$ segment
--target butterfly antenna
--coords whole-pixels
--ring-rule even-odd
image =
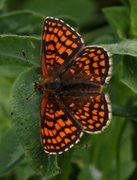
[[[34,67],[34,65],[29,62],[31,61],[28,61],[28,59],[24,50],[22,50],[22,54],[24,58],[26,61],[27,62],[28,62],[30,68]],[[33,90],[31,94],[27,97],[26,96],[26,100],[28,100],[32,98],[35,93],[35,90]],[[33,75],[35,82],[35,84],[38,80],[36,77],[34,70],[35,69],[32,69],[33,73]]]
[[[24,58],[26,61],[27,62],[28,62],[30,68],[34,67],[34,65],[30,63],[30,61],[28,59],[26,54],[24,50],[22,50],[22,54]],[[33,73],[35,81],[36,82],[39,80],[36,78],[34,70],[32,68],[33,72]]]

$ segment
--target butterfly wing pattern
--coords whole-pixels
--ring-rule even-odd
[[[41,86],[43,95],[40,109],[41,122],[40,120],[41,130],[41,141],[44,151],[50,154],[60,154],[72,147],[74,144],[78,143],[84,132],[89,133],[97,133],[102,131],[106,127],[107,127],[111,119],[111,104],[107,94],[102,93],[103,86],[108,83],[111,76],[111,65],[112,63],[110,53],[102,47],[98,46],[84,46],[84,42],[80,35],[70,26],[61,20],[51,17],[47,17],[44,22],[42,37],[41,58],[41,64],[43,80],[41,84],[38,85]]]

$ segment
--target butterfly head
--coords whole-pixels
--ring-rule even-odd
[[[43,94],[45,88],[44,87],[42,83],[40,82],[35,82],[34,87],[35,90],[41,94]]]

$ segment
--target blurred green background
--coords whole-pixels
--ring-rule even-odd
[[[55,180],[68,180],[72,179],[79,180],[137,180],[137,83],[137,1],[135,0],[75,0],[19,0],[0,0],[0,180],[44,180],[48,179]],[[36,79],[40,78],[40,40],[43,21],[46,16],[51,16],[60,18],[73,27],[81,34],[86,44],[100,44],[107,48],[113,55],[113,71],[112,78],[109,85],[104,89],[110,94],[113,110],[112,122],[106,130],[100,134],[92,135],[84,135],[80,143],[73,148],[63,154],[56,157],[45,154],[42,149],[39,140],[39,112],[41,96],[36,94],[27,102],[24,100],[33,92],[33,84]],[[26,61],[22,54],[23,49],[29,61]]]

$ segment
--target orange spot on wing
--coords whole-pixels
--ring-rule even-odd
[[[66,136],[64,132],[62,131],[59,133],[62,138]]]
[[[70,71],[73,75],[75,72],[76,71],[71,68]]]
[[[54,149],[54,146],[52,145],[51,144],[50,149]]]
[[[50,40],[53,40],[54,39],[54,35],[53,33],[50,37]]]
[[[70,143],[70,139],[66,138],[64,140],[66,144]]]
[[[91,58],[95,56],[95,55],[96,54],[93,53],[89,54],[89,58],[90,56]]]
[[[98,120],[98,116],[94,116],[96,115],[92,116],[92,118],[95,122],[96,121]]]
[[[99,60],[98,56],[96,56],[92,59],[95,61],[98,61]]]
[[[61,129],[58,123],[57,124],[56,122],[55,127],[57,131]]]
[[[58,42],[57,41],[56,48],[59,49],[60,48],[62,44]]]
[[[49,28],[50,33],[53,29],[52,27],[49,27]]]
[[[90,113],[85,112],[84,115],[87,117],[91,116],[88,114]]]
[[[65,130],[64,130],[66,134],[71,134],[72,132],[69,128],[65,128]]]
[[[63,143],[61,143],[61,147],[64,147],[66,145]]]
[[[65,121],[66,125],[70,126],[71,124],[72,126],[72,123],[70,119],[67,119],[67,121]]]
[[[103,75],[105,73],[106,69],[104,67],[102,70]]]
[[[90,60],[86,60],[85,63],[86,64],[90,64],[91,61]]]
[[[53,122],[51,121],[46,120],[46,124],[50,127],[53,127]]]
[[[90,51],[90,52],[94,52],[95,50],[93,47]]]
[[[59,51],[62,55],[63,51],[64,53],[65,51],[67,48],[64,46],[60,46],[62,47],[59,49]]]
[[[48,41],[50,37],[50,34],[46,34],[46,41]]]
[[[94,122],[96,121],[94,121],[90,119],[90,120],[87,121],[91,124],[93,124]]]
[[[76,127],[74,126],[72,126],[71,129],[72,131],[76,131]]]
[[[74,39],[76,39],[78,37],[73,34],[72,37]]]
[[[84,70],[89,70],[89,65],[85,65],[87,66],[84,66]]]
[[[104,110],[105,107],[103,103],[101,106],[102,111],[103,110]]]
[[[68,106],[70,107],[74,107],[74,105],[76,104],[72,103]]]
[[[55,62],[59,62],[57,63],[62,64],[64,63],[64,60],[60,58]]]
[[[59,29],[57,28],[55,28],[53,32],[56,33],[57,33]]]
[[[101,49],[97,50],[97,54],[101,54],[103,52],[100,50]]]
[[[51,143],[51,139],[49,137],[47,140],[48,143]]]
[[[97,128],[101,126],[101,124],[100,123],[96,123],[95,125]]]
[[[96,62],[94,62],[93,65],[93,67],[97,68],[98,67],[98,63]]]
[[[102,124],[104,122],[104,118],[99,118],[99,120]]]
[[[97,81],[101,81],[101,77],[97,77],[95,78]]]
[[[94,72],[96,75],[99,75],[99,70],[97,69],[95,69]]]
[[[80,118],[85,119],[87,119],[87,117],[83,115],[81,115]]]
[[[101,54],[100,57],[100,59],[105,59],[105,58],[104,54]]]
[[[59,38],[61,35],[62,37],[63,31],[60,30],[58,33]]]
[[[65,124],[63,120],[62,119],[58,119],[57,121],[60,126],[63,127],[65,126]]]
[[[105,66],[105,60],[101,61],[100,60],[100,65],[103,66]]]
[[[63,41],[63,42],[67,39],[64,35],[61,37],[61,41]]]
[[[62,24],[58,22],[57,25],[57,26],[61,27],[59,26],[62,26]]]
[[[77,48],[78,46],[78,45],[74,43],[70,46],[73,48]]]
[[[87,127],[90,129],[94,129],[94,126],[90,125]]]
[[[97,115],[97,110],[92,110],[92,114]]]
[[[58,40],[58,39],[55,35],[54,39],[54,43],[55,41],[57,44]]]
[[[72,54],[72,50],[71,49],[67,49],[66,51],[68,54],[68,55]]]
[[[72,135],[71,138],[73,140],[77,137],[74,135]]]
[[[105,114],[104,111],[100,111],[99,114],[101,117],[104,117]]]
[[[64,115],[64,114],[63,110],[59,110],[57,111],[56,111],[55,115],[57,116]]]
[[[58,136],[56,137],[57,141],[57,142],[61,142],[61,140],[62,140],[60,136]]]
[[[51,114],[47,112],[44,114],[52,119],[54,119],[55,116],[53,115],[55,114]]]
[[[57,144],[57,142],[55,138],[52,138],[52,140],[53,144]]]
[[[76,119],[80,119],[80,117],[75,114],[74,116]]]
[[[88,112],[89,110],[89,108],[88,107],[84,107],[84,110]]]
[[[72,34],[71,32],[67,30],[66,33],[67,37],[68,36]]]
[[[68,39],[65,43],[66,43],[67,47],[68,46],[72,43],[72,41]]]

